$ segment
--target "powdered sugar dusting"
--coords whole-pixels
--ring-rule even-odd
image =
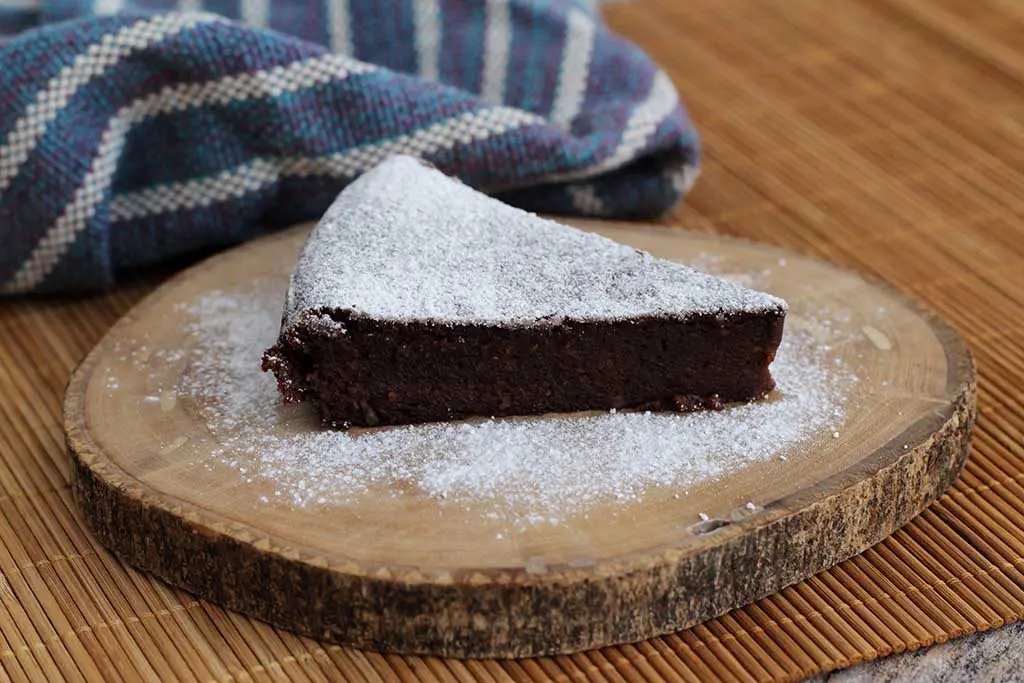
[[[271,376],[258,370],[261,351],[276,338],[279,322],[279,289],[259,286],[251,292],[210,292],[188,307],[195,344],[188,353],[187,369],[176,392],[206,419],[211,435],[221,444],[206,467],[233,467],[242,483],[273,491],[262,502],[300,507],[355,504],[364,495],[425,496],[484,504],[491,519],[504,519],[512,530],[538,524],[556,524],[603,501],[635,502],[653,487],[672,487],[682,492],[756,462],[780,457],[804,439],[841,428],[847,393],[855,379],[828,357],[828,344],[800,328],[787,332],[772,370],[780,389],[771,399],[714,412],[684,414],[620,412],[551,418],[520,418],[394,427],[346,432],[322,431],[307,407],[283,407]]]
[[[782,300],[653,256],[601,236],[554,223],[492,199],[410,157],[396,155],[350,184],[325,214],[301,254],[291,278],[285,324],[293,324],[304,311],[331,307],[389,319],[414,318],[463,323],[544,324],[552,316],[581,319],[669,315],[684,318],[692,314],[785,309]]]

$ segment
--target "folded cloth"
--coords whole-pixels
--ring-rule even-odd
[[[5,293],[90,291],[111,284],[119,273],[194,252],[224,247],[292,223],[318,218],[345,184],[393,153],[413,154],[510,203],[535,212],[633,218],[657,216],[675,206],[697,176],[699,143],[672,83],[640,49],[610,32],[590,2],[567,0],[209,0],[150,0],[128,5],[115,0],[0,0],[0,240],[0,290]]]

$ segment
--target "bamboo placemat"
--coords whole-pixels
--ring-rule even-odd
[[[705,172],[688,205],[666,223],[753,238],[810,253],[892,282],[944,315],[969,339],[978,360],[980,417],[971,461],[952,491],[908,526],[866,553],[772,597],[684,632],[649,642],[561,658],[505,662],[458,662],[362,653],[297,637],[214,607],[120,565],[93,542],[72,507],[59,410],[68,373],[113,322],[157,281],[129,284],[108,295],[71,300],[4,303],[0,320],[0,680],[353,680],[502,681],[515,680],[785,680],[995,627],[1024,616],[1024,276],[1024,12],[1015,0],[848,0],[842,3],[817,0],[643,0],[606,9],[614,26],[649,50],[678,83],[705,138]]]

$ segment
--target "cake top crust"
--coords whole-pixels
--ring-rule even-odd
[[[591,321],[662,317],[684,318],[704,314],[786,312],[784,301],[590,233],[538,217],[483,194],[412,157],[399,155],[389,158],[353,182],[336,199],[308,238],[292,274],[283,320],[285,327],[298,322],[305,314],[330,309],[397,322],[414,320],[446,325],[542,325],[561,320]]]

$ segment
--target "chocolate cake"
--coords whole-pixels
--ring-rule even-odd
[[[414,423],[480,416],[499,416],[610,409],[691,410],[762,397],[774,387],[769,368],[780,342],[787,308],[784,301],[589,233],[529,214],[487,196],[410,157],[395,156],[363,175],[341,193],[308,238],[292,274],[278,343],[264,353],[263,368],[274,373],[286,402],[310,401],[326,425],[338,428]]]

